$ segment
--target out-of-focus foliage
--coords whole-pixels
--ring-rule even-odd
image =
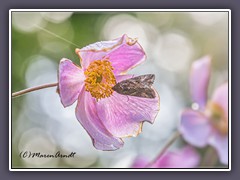
[[[79,64],[79,60],[74,48],[80,48],[96,41],[109,40],[120,37],[123,33],[133,38],[137,37],[147,54],[147,62],[131,71],[136,74],[154,73],[156,77],[155,86],[161,97],[159,113],[154,124],[144,124],[143,131],[137,138],[126,139],[124,148],[113,152],[104,152],[96,150],[92,145],[90,138],[75,118],[74,107],[63,108],[55,88],[46,89],[23,96],[12,100],[12,167],[71,167],[75,168],[82,167],[128,167],[136,156],[143,154],[153,159],[169,137],[178,126],[180,111],[191,104],[188,83],[189,67],[194,60],[206,54],[212,56],[212,73],[209,94],[212,92],[213,88],[228,79],[228,12],[222,12],[105,12],[71,12],[27,12],[12,12],[12,60],[12,92],[34,86],[57,81],[57,74],[58,64],[61,58],[65,57]],[[77,156],[68,159],[40,158],[32,159],[19,157],[19,153],[25,151],[40,152],[48,154],[53,154],[58,151],[65,153],[76,152]],[[179,148],[184,142],[180,140],[172,148]],[[200,153],[204,153],[204,148]]]

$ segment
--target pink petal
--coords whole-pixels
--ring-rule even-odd
[[[225,115],[227,118],[228,120],[228,83],[225,83],[223,84],[216,89],[213,94],[211,101],[216,103],[221,107],[223,108]]]
[[[207,93],[208,85],[210,77],[211,60],[209,56],[206,56],[196,61],[192,64],[190,76],[190,89],[193,101],[197,103],[199,103],[198,104],[200,108],[204,108],[207,100]]]
[[[114,69],[114,71],[113,69],[114,74],[118,74],[123,73],[129,70],[143,62],[145,59],[146,58],[145,53],[139,43],[135,43],[134,45],[129,45],[129,39],[125,34],[123,44],[118,48],[114,49],[106,55],[106,58],[109,58],[109,60],[111,63]]]
[[[149,159],[148,161],[146,157],[137,157],[134,161],[131,167],[134,168],[148,168],[146,167],[149,162]]]
[[[113,135],[108,132],[102,123],[97,114],[96,107],[96,100],[91,96],[89,92],[85,92],[84,88],[79,96],[78,103],[76,109],[76,116],[79,121],[91,137],[93,141],[93,145],[94,145],[96,149],[103,150],[115,150],[123,146],[123,141],[119,138],[113,137]]]
[[[79,93],[81,90],[84,84],[84,81],[85,77],[83,72],[82,69],[77,66],[71,61],[67,59],[63,59],[60,61],[59,70],[59,90],[61,101],[64,107],[70,106],[72,104],[77,100]]]
[[[184,139],[189,143],[196,146],[200,147],[204,147],[207,143],[209,136],[211,132],[212,128],[209,121],[205,115],[198,111],[194,111],[189,109],[190,110],[186,110],[182,113],[181,120],[180,129],[179,129]]]
[[[209,144],[213,146],[216,150],[218,154],[221,164],[222,163],[227,165],[228,163],[228,136],[223,136],[218,133],[219,132],[214,132],[210,138],[209,140]]]
[[[152,167],[159,168],[192,168],[196,167],[199,163],[200,161],[200,157],[198,153],[197,153],[195,149],[189,146],[187,146],[177,151],[171,152],[166,152],[166,154],[161,157]]]
[[[190,146],[185,146],[185,147],[178,150],[176,150],[172,152],[168,151],[158,159],[157,159],[155,163],[150,166],[148,164],[150,163],[148,158],[144,157],[137,157],[131,167],[134,168],[192,168],[197,167],[200,161],[200,157],[196,150]]]
[[[123,75],[119,75],[115,76],[117,83],[122,81],[128,79],[135,77],[135,75],[129,74],[125,74]]]
[[[116,39],[111,41],[102,41],[91,44],[81,49],[76,49],[76,53],[79,55],[81,62],[81,66],[85,69],[87,68],[92,61],[97,60],[101,60],[108,52],[117,47],[121,45],[123,41],[123,39],[121,38]]]
[[[108,98],[102,99],[97,103],[97,107],[98,115],[104,125],[108,130],[112,134],[117,137],[121,137],[136,136],[141,132],[142,124],[143,121],[147,121],[153,123],[156,116],[159,110],[159,97],[156,92],[156,98],[151,99],[149,98],[141,98],[139,97],[122,95],[115,92]],[[120,79],[124,80],[128,76],[124,76]],[[118,81],[120,77],[117,77]]]
[[[92,44],[81,49],[77,49],[76,52],[79,56],[82,61],[81,64],[84,69],[88,67],[91,62],[95,60],[99,60],[109,58],[110,63],[111,62],[114,69],[114,73],[117,74],[124,72],[130,69],[139,64],[145,60],[145,54],[142,48],[139,44],[139,43],[134,41],[126,35],[123,35],[122,37],[112,41],[103,41]]]

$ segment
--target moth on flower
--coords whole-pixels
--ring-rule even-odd
[[[155,98],[156,96],[156,94],[153,88],[151,87],[154,81],[155,77],[155,75],[153,74],[146,74],[148,75],[143,75],[136,77],[130,78],[117,83],[112,89],[118,93],[120,94],[134,96],[148,98]]]
[[[101,150],[115,150],[123,146],[123,142],[122,138],[126,137],[137,136],[142,130],[142,125],[144,121],[153,123],[156,116],[159,110],[159,97],[156,91],[150,86],[147,87],[151,89],[152,98],[137,96],[126,95],[123,93],[119,93],[116,89],[119,83],[123,82],[128,79],[134,78],[134,75],[124,75],[125,72],[139,64],[145,60],[145,53],[136,39],[131,39],[126,34],[121,37],[111,41],[102,41],[91,44],[81,49],[76,49],[76,53],[79,55],[81,67],[75,64],[70,60],[64,58],[60,61],[59,70],[59,85],[58,87],[61,100],[64,107],[70,106],[77,100],[76,112],[76,117],[81,124],[85,129],[92,139],[94,147]]]

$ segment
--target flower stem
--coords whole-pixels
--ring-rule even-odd
[[[162,149],[156,157],[156,158],[151,161],[152,162],[148,163],[146,167],[150,167],[158,161],[165,153],[172,144],[181,136],[180,132],[176,131],[178,132],[175,132],[174,134]]]
[[[218,157],[217,157],[215,149],[213,147],[209,146],[206,151],[202,160],[200,167],[206,168],[205,167],[211,168],[212,167],[217,163]]]
[[[23,95],[30,92],[35,91],[46,88],[53,87],[58,85],[58,83],[49,83],[51,84],[46,84],[30,88],[25,89],[17,92],[12,93],[12,97],[15,97]]]

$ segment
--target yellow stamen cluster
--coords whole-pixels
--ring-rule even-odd
[[[91,93],[92,97],[96,98],[97,100],[111,96],[113,92],[112,87],[116,84],[116,80],[113,72],[113,68],[111,64],[111,62],[106,59],[102,60],[96,60],[90,63],[90,64],[84,73],[86,78],[85,81],[85,90]]]
[[[218,104],[211,102],[209,102],[207,106],[207,111],[210,118],[211,122],[213,125],[221,134],[226,135],[228,132],[228,121],[223,109]]]

